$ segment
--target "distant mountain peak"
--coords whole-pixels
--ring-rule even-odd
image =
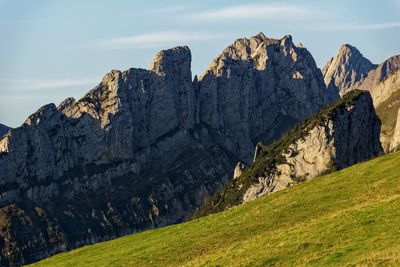
[[[317,68],[314,60],[311,54],[302,46],[296,46],[293,42],[292,35],[286,35],[279,39],[270,38],[261,32],[260,33],[249,38],[242,38],[236,39],[233,43],[223,50],[223,52],[216,58],[213,61],[208,67],[205,73],[200,78],[200,79],[209,72],[211,72],[218,76],[222,68],[225,68],[237,61],[247,61],[255,63],[251,66],[258,70],[263,70],[267,67],[266,65],[274,60],[274,55],[287,57],[286,61],[297,61],[300,56],[303,60],[307,61],[307,65]]]
[[[369,71],[377,67],[361,54],[361,52],[355,47],[349,44],[343,44],[339,49],[336,55],[329,60],[322,70],[324,77],[325,84],[328,86],[334,86],[338,89],[340,94],[343,94],[354,86],[354,84],[358,82],[367,76]]]
[[[267,40],[268,39],[264,33],[262,32],[261,32],[256,35],[250,38],[256,38],[262,40]]]
[[[356,89],[371,90],[390,75],[400,68],[400,55],[394,56],[391,57],[380,64],[374,64],[366,58],[363,55],[357,48],[349,44],[343,44],[339,49],[336,55],[328,61],[322,70],[326,86],[335,88],[342,95],[348,91]]]
[[[343,52],[349,53],[349,52],[361,54],[361,53],[356,47],[349,44],[343,44],[339,49],[339,54],[341,50]]]

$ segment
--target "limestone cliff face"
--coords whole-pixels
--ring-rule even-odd
[[[6,134],[10,129],[10,128],[5,125],[1,124],[0,125],[0,138]]]
[[[400,149],[400,108],[397,115],[397,119],[395,128],[392,141],[390,145],[390,150],[395,151]]]
[[[335,57],[332,57],[326,64],[322,70],[324,77],[325,84],[329,87],[336,87],[341,95],[345,94],[346,92],[355,88],[356,84],[359,86],[360,82],[364,80],[368,75],[369,72],[377,67],[377,66],[373,64],[360,53],[358,49],[348,44],[346,44],[341,46]],[[366,89],[364,88],[357,88],[360,89]]]
[[[200,104],[199,119],[214,132],[217,140],[245,162],[250,163],[254,144],[259,141],[269,144],[291,125],[299,122],[339,97],[334,91],[320,89],[325,87],[319,70],[312,56],[304,47],[294,45],[291,36],[286,36],[279,40],[267,38],[261,33],[249,39],[243,38],[237,40],[224,50],[222,54],[213,61],[198,82]]]
[[[322,76],[310,54],[305,48],[294,46],[289,36],[276,41],[261,35],[248,39],[240,39],[222,53],[200,79],[192,81],[190,50],[186,47],[178,47],[157,53],[148,70],[132,69],[123,72],[114,70],[104,76],[100,84],[78,101],[68,98],[57,107],[52,104],[46,105],[28,118],[22,126],[12,130],[0,140],[0,265],[14,265],[35,261],[58,252],[143,230],[179,222],[201,205],[206,197],[212,195],[228,182],[235,164],[238,160],[251,161],[255,142],[262,140],[266,143],[273,141],[296,122],[300,122],[339,96],[325,89]]]
[[[400,69],[391,74],[383,81],[373,88],[372,87],[371,93],[374,100],[374,104],[376,108],[377,113],[380,118],[382,122],[381,137],[381,141],[385,151],[388,152],[396,151],[400,148],[397,144],[398,140],[397,138],[398,112],[400,109]]]
[[[317,114],[307,120],[304,124],[294,127],[280,139],[269,146],[264,147],[254,162],[248,167],[243,169],[239,164],[235,170],[235,176],[231,184],[206,202],[202,209],[198,210],[195,217],[223,210],[230,207],[288,187],[303,181],[311,179],[321,174],[344,168],[378,155],[383,152],[379,139],[380,129],[380,121],[376,115],[369,92],[356,90],[349,93]]]
[[[322,71],[323,72],[325,84],[330,88],[337,88],[338,92],[342,95],[351,90],[358,89],[369,91],[387,78],[387,77],[400,68],[400,55],[394,56],[386,60],[380,64],[373,64],[360,53],[358,49],[350,45],[346,44],[341,46],[337,54],[327,62]]]

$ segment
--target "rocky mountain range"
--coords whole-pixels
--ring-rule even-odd
[[[325,173],[344,168],[382,154],[383,150],[379,141],[380,129],[380,121],[376,115],[370,94],[365,91],[353,90],[335,102],[302,123],[293,128],[281,138],[269,146],[265,146],[259,143],[256,148],[256,156],[253,163],[248,167],[241,163],[236,166],[232,182],[224,187],[222,191],[207,200],[204,206],[194,214],[194,218],[224,210],[235,205],[250,201],[267,194],[278,191],[303,181],[308,180]]]
[[[291,127],[302,121],[340,97],[335,88],[326,88],[323,76],[310,53],[301,45],[295,45],[290,36],[272,40],[261,33],[254,37],[238,39],[216,58],[201,77],[192,79],[191,68],[191,54],[188,47],[178,47],[161,51],[155,55],[149,69],[130,69],[123,72],[114,70],[104,76],[101,82],[80,100],[66,99],[57,107],[53,104],[46,105],[30,116],[21,127],[13,129],[0,140],[0,265],[18,265],[35,261],[58,252],[136,232],[182,221],[203,204],[204,199],[214,194],[230,181],[235,164],[239,161],[249,165],[252,161],[254,148],[259,141],[266,145],[276,140]],[[371,114],[360,122],[362,127],[377,127],[366,99],[360,109]],[[343,110],[343,120],[355,120]],[[348,160],[348,164],[359,161],[360,157]],[[350,134],[343,130],[342,135]]]
[[[327,87],[336,89],[342,96],[346,92],[357,89],[366,90],[370,92],[378,115],[382,122],[381,141],[385,151],[389,152],[397,149],[395,138],[395,128],[397,119],[397,115],[400,107],[400,84],[399,80],[400,70],[400,55],[391,57],[380,64],[373,64],[367,59],[353,46],[346,44],[341,47],[336,55],[326,64],[322,70]]]

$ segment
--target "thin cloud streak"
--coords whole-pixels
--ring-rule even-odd
[[[353,24],[351,23],[347,24],[343,24],[325,25],[313,27],[310,29],[317,31],[347,31],[378,30],[397,28],[400,28],[400,22],[388,22],[388,23],[366,24]]]
[[[39,19],[37,20],[16,20],[4,21],[0,21],[0,25],[14,25],[35,24],[48,23],[52,21],[48,20],[43,20]]]
[[[100,48],[107,49],[116,49],[139,48],[143,48],[163,46],[174,44],[175,45],[185,45],[189,42],[198,41],[205,41],[219,39],[223,38],[228,36],[223,34],[203,33],[193,33],[174,31],[164,31],[160,32],[148,33],[131,36],[115,38],[104,41],[100,43]]]
[[[183,5],[174,5],[176,6],[164,7],[156,9],[149,10],[144,12],[143,14],[148,15],[159,15],[164,14],[175,13],[180,11],[187,10],[188,7]]]
[[[27,90],[48,89],[59,88],[77,86],[84,86],[93,85],[97,83],[99,79],[23,79],[19,80],[4,80],[0,82],[4,87],[8,89],[19,90]]]
[[[296,5],[274,4],[263,4],[251,3],[253,4],[248,4],[232,6],[220,9],[184,15],[180,18],[204,21],[212,21],[235,20],[241,19],[275,21],[289,21],[308,20],[319,13],[309,7]]]

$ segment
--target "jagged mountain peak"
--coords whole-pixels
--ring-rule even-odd
[[[152,97],[162,94],[167,94],[170,102],[174,98],[170,94],[177,94],[185,92],[185,96],[191,97],[192,76],[191,75],[191,54],[190,49],[186,46],[179,46],[166,50],[162,50],[155,54],[148,70],[137,68],[132,68],[125,71],[116,70],[112,70],[102,77],[101,82],[78,101],[71,99],[67,99],[58,107],[62,112],[69,117],[78,118],[86,113],[96,119],[100,120],[102,127],[107,127],[115,116],[119,113],[125,111],[130,111],[135,101],[145,102],[151,100]],[[189,111],[182,116],[189,116],[188,121],[193,121],[193,112]],[[172,92],[164,92],[166,88]],[[175,105],[171,104],[173,109]]]
[[[363,55],[357,48],[348,44],[344,44],[339,49],[336,55],[329,60],[322,70],[326,86],[335,88],[342,95],[349,90],[360,89],[370,91],[373,96],[375,95],[374,90],[378,85],[393,73],[400,68],[400,55],[392,56],[380,64],[374,64],[366,58]]]
[[[119,70],[114,69],[108,72],[108,73],[104,75],[101,81],[104,84],[106,84],[113,80],[118,79],[118,78],[121,74],[121,71]]]
[[[342,44],[340,48],[339,49],[338,53],[341,54],[348,54],[352,53],[357,54],[361,54],[361,53],[356,47],[349,44]]]
[[[261,43],[262,42],[279,43],[285,42],[286,41],[290,41],[288,42],[289,44],[292,40],[292,36],[290,35],[286,35],[279,39],[272,38],[268,37],[262,32],[261,32],[256,35],[249,38],[251,39],[248,40],[257,40]],[[239,40],[248,39],[246,38],[240,38],[242,39],[237,39]]]
[[[382,65],[381,72],[381,80],[383,80],[388,76],[396,71],[400,68],[400,55],[397,55],[393,56],[384,61],[381,65]]]
[[[154,57],[150,65],[149,70],[161,75],[164,75],[168,73],[173,73],[182,71],[186,72],[185,74],[190,74],[191,54],[190,49],[186,46],[180,46],[169,49],[160,51]]]
[[[239,61],[247,61],[251,63],[250,67],[259,70],[264,70],[267,68],[268,62],[283,61],[287,65],[291,65],[290,61],[294,62],[301,58],[307,62],[306,65],[312,65],[313,68],[317,68],[314,60],[310,53],[302,46],[296,46],[293,42],[291,35],[286,35],[279,39],[267,38],[263,32],[249,38],[242,38],[236,39],[233,43],[223,50],[221,54],[216,58],[212,62],[208,67],[205,73],[200,78],[200,80],[209,72],[218,77],[223,71],[223,69],[229,68],[236,64]]]
[[[324,81],[327,87],[333,87],[342,95],[350,90],[357,89],[367,90],[370,91],[400,67],[400,55],[391,57],[380,64],[374,64],[366,58],[363,55],[356,47],[348,44],[344,44],[339,49],[336,55],[328,61],[322,70],[324,77]]]
[[[326,64],[322,70],[324,77],[324,81],[327,86],[333,86],[337,88],[340,94],[343,94],[354,86],[354,84],[365,78],[372,69],[376,68],[376,66],[363,56],[361,52],[355,47],[348,44],[343,44],[339,49],[336,55],[329,60]]]
[[[263,32],[259,32],[258,34],[252,37],[253,38],[258,38],[262,40],[264,40],[268,39],[264,33]]]
[[[28,119],[23,124],[35,126],[40,124],[43,120],[45,123],[56,113],[58,113],[58,110],[54,103],[50,103],[45,105],[40,108],[34,113],[28,117]]]

